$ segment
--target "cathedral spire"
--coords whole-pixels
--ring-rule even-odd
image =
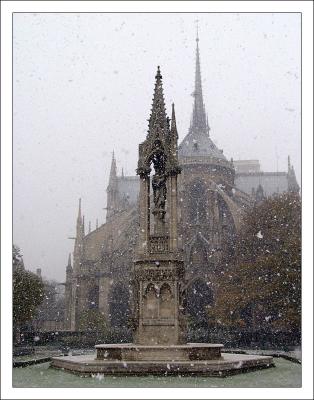
[[[160,67],[158,65],[157,72],[155,79],[156,79],[152,107],[151,112],[149,120],[149,134],[157,128],[166,133],[168,129],[168,124],[164,99],[162,83],[162,76],[160,71]]]
[[[76,236],[77,240],[79,240],[84,236],[83,233],[83,223],[81,207],[81,198],[79,198],[79,204],[77,220],[76,225]]]
[[[191,123],[190,127],[190,131],[198,135],[204,135],[208,136],[209,129],[203,100],[202,87],[201,77],[200,62],[199,39],[198,32],[198,28],[197,26],[196,47],[196,56],[195,79],[195,86],[193,94],[194,100],[193,111]]]
[[[73,258],[73,270],[75,270],[75,272],[78,272],[80,265],[81,260],[83,253],[83,242],[85,234],[84,233],[84,217],[82,217],[81,204],[81,199],[79,199],[79,208],[76,226],[76,234],[74,247]]]
[[[110,172],[109,181],[107,189],[107,204],[106,211],[107,209],[106,220],[108,220],[113,215],[114,215],[118,207],[118,185],[117,168],[115,156],[114,151],[112,153],[112,158]]]
[[[111,164],[110,175],[109,182],[113,182],[116,179],[117,175],[117,169],[115,155],[113,150],[112,155],[112,159]]]
[[[81,198],[79,198],[79,207],[78,212],[77,223],[80,224],[81,224],[82,220],[81,209]]]

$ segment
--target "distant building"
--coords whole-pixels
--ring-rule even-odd
[[[260,165],[259,160],[234,160],[233,162],[235,169],[236,174],[245,173],[249,173],[260,172]]]
[[[288,172],[261,172],[259,160],[228,160],[223,153],[214,143],[209,135],[210,129],[203,98],[201,79],[199,41],[197,36],[194,102],[190,127],[178,148],[179,161],[182,171],[178,179],[179,241],[184,250],[184,258],[187,281],[187,309],[193,325],[199,322],[206,324],[207,316],[207,308],[213,304],[216,294],[216,278],[220,271],[224,255],[232,250],[235,234],[240,229],[245,209],[258,199],[287,191],[299,191],[293,168],[288,161]],[[135,245],[137,238],[140,213],[138,198],[139,190],[139,176],[118,176],[115,157],[113,153],[107,191],[106,222],[95,229],[85,233],[85,223],[80,200],[76,228],[76,233],[73,256],[73,266],[70,257],[66,268],[65,301],[65,328],[74,331],[79,329],[81,314],[89,310],[98,310],[108,322],[111,327],[127,327],[129,311],[129,300],[132,295],[129,283]],[[163,98],[155,102],[151,112],[150,121],[164,103]],[[175,116],[173,111],[171,124],[176,126]],[[156,82],[155,86],[154,101],[156,95]]]
[[[297,182],[293,166],[290,165],[290,157],[288,157],[288,172],[264,172],[260,171],[260,165],[258,160],[243,160],[234,161],[236,171],[235,180],[235,184],[237,188],[248,194],[252,195],[254,197],[259,185],[263,189],[264,195],[267,197],[277,194],[290,191],[299,191],[299,186]]]

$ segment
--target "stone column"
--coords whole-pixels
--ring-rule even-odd
[[[140,254],[145,254],[148,248],[148,243],[150,231],[150,180],[149,176],[141,176],[140,179],[139,209],[140,219],[140,228],[138,246],[137,252]]]
[[[177,206],[177,175],[172,175],[169,180],[170,186],[169,200],[170,204],[170,211],[169,226],[170,246],[170,250],[175,252],[178,248],[178,234],[177,229],[178,231],[177,220],[177,211],[178,213]]]

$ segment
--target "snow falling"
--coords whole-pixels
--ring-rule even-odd
[[[14,242],[12,250],[13,286],[13,387],[296,387],[301,384],[301,273],[300,100],[296,94],[300,88],[300,16],[296,14],[135,14],[77,13],[61,14],[14,14],[13,50],[14,79]],[[67,374],[70,363],[79,365],[82,376]],[[255,362],[261,370],[245,374]],[[225,362],[234,373],[226,374]]]

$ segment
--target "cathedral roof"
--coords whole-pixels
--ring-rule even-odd
[[[217,147],[209,137],[204,135],[200,135],[192,131],[190,131],[183,140],[179,146],[178,150],[179,154],[179,157],[207,156],[226,161],[226,159],[221,150],[217,148]]]
[[[200,63],[199,44],[198,46],[199,39],[197,34],[196,59],[195,82],[195,89],[193,93],[194,101],[193,110],[190,127],[188,133],[179,146],[178,151],[180,158],[185,157],[205,156],[220,160],[227,161],[221,150],[217,148],[217,147],[211,139],[209,135],[210,128],[209,127],[203,99],[201,77]]]

